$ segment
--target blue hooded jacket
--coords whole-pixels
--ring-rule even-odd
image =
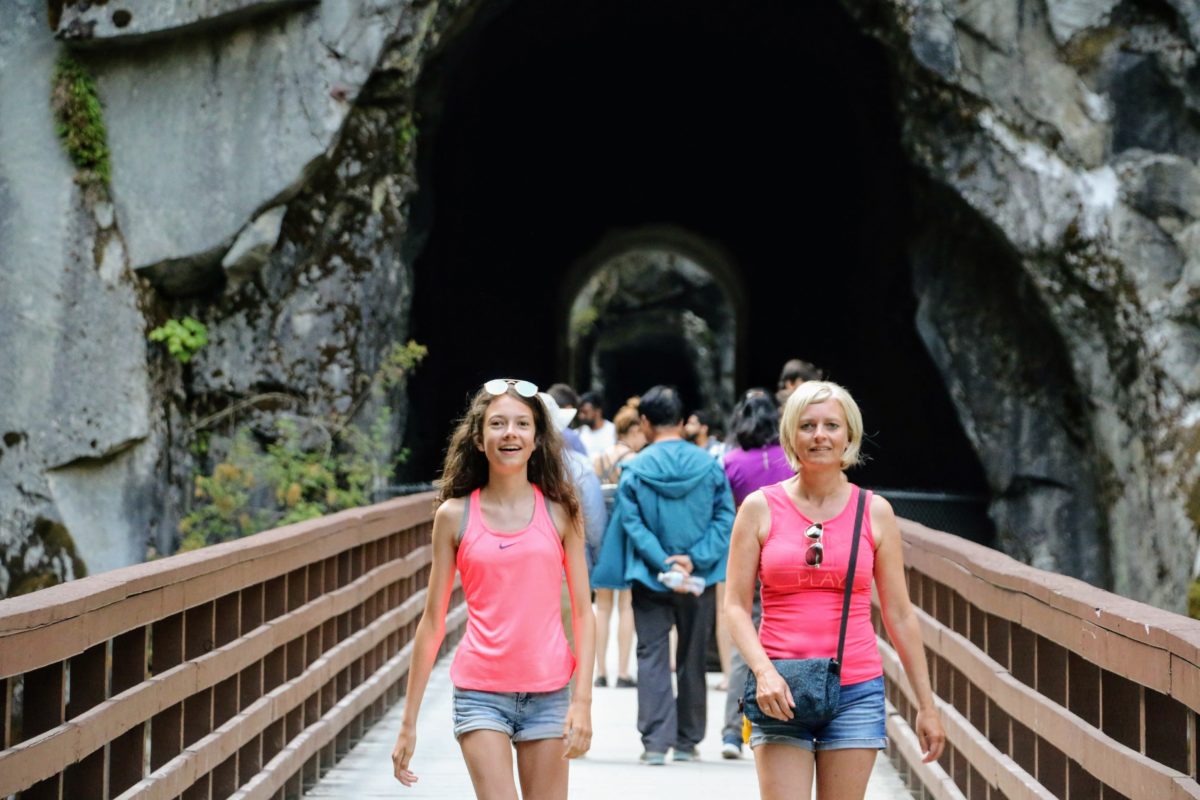
[[[686,553],[693,561],[693,573],[710,584],[724,580],[730,535],[735,514],[731,490],[720,462],[692,443],[674,439],[651,444],[623,466],[615,503],[591,579],[596,588],[626,588],[634,580],[655,591],[671,591],[657,579],[657,573],[668,570],[667,556]]]

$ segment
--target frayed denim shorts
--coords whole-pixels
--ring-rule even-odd
[[[505,734],[514,742],[529,741],[562,737],[570,700],[569,686],[550,692],[491,692],[453,688],[452,714],[456,739],[469,732],[477,730],[494,730]]]
[[[814,729],[795,727],[795,735],[766,734],[756,725],[752,725],[749,743],[752,748],[765,744],[785,744],[811,751],[842,749],[886,749],[884,678],[880,676],[874,679],[842,687],[837,711],[830,721]]]

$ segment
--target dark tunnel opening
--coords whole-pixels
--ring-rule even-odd
[[[869,462],[851,477],[869,485],[985,494],[985,479],[938,373],[917,335],[911,270],[904,252],[912,225],[911,168],[902,155],[889,71],[880,47],[860,33],[835,3],[629,2],[622,0],[571,4],[524,0],[485,5],[453,35],[426,71],[420,88],[420,192],[414,214],[414,240],[422,243],[415,265],[412,335],[431,352],[411,382],[405,478],[425,481],[437,475],[449,430],[471,392],[489,377],[521,375],[545,386],[567,378],[562,346],[560,285],[567,267],[613,231],[649,225],[675,226],[721,244],[739,266],[747,300],[735,387],[774,386],[782,362],[795,356],[815,362],[857,397],[867,422]],[[687,365],[671,372],[672,344],[648,341],[604,355],[624,386],[688,381]],[[623,397],[609,397],[610,413]]]

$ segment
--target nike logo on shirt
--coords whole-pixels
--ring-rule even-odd
[[[502,550],[517,544],[517,542],[514,542],[510,543],[500,543],[498,548]]]

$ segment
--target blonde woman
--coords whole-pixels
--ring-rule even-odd
[[[831,382],[806,381],[787,398],[780,425],[780,441],[796,476],[751,493],[741,506],[734,525],[727,574],[725,612],[735,643],[757,681],[755,701],[770,721],[752,727],[751,740],[763,800],[810,795],[815,775],[817,800],[862,800],[877,752],[887,746],[882,666],[871,621],[871,585],[878,591],[884,624],[919,701],[915,728],[927,762],[938,758],[946,739],[932,693],[918,622],[907,593],[900,533],[890,503],[850,483],[844,471],[859,463],[864,424],[857,404],[845,388]],[[811,727],[794,719],[792,693],[771,660],[835,657],[859,494],[867,492],[851,595],[841,672],[841,701],[832,720]],[[756,580],[761,579],[762,625],[756,630],[750,616]]]

